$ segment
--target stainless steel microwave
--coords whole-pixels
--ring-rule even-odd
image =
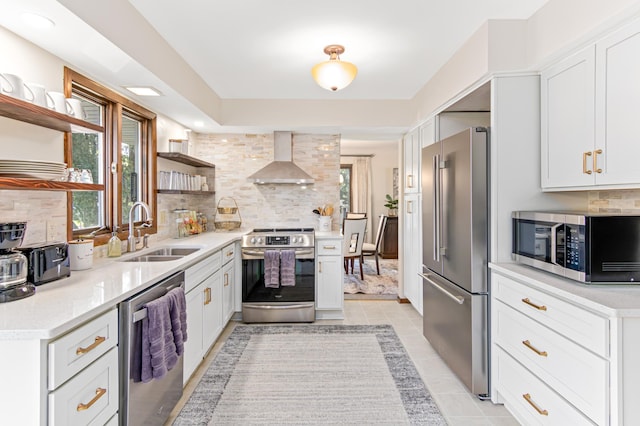
[[[513,229],[512,255],[515,261],[585,283],[613,283],[640,284],[640,216],[622,215],[598,215],[576,212],[540,212],[518,211],[512,213]]]

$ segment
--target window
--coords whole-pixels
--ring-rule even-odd
[[[344,215],[345,212],[351,211],[352,200],[351,199],[352,190],[351,189],[351,180],[352,164],[340,164],[340,199],[341,215]]]
[[[65,67],[65,95],[81,101],[85,115],[84,119],[103,128],[103,132],[91,133],[73,132],[65,136],[65,160],[70,168],[90,171],[94,184],[103,185],[104,190],[71,191],[68,212],[68,237],[72,239],[94,233],[96,245],[105,244],[116,225],[121,239],[127,239],[129,228],[129,210],[136,201],[143,201],[148,204],[153,214],[152,218],[141,217],[142,211],[138,208],[134,213],[134,226],[139,226],[143,220],[152,219],[152,226],[146,229],[147,234],[156,232],[155,162],[156,154],[155,114],[105,87]]]

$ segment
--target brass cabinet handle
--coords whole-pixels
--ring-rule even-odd
[[[528,394],[523,394],[523,398],[541,415],[546,416],[548,416],[548,411],[540,408],[537,405],[531,398],[530,394],[526,393]]]
[[[76,354],[79,355],[85,354],[91,351],[106,340],[106,337],[101,336],[97,336],[94,341],[91,345],[85,348],[80,347],[76,349]]]
[[[538,310],[543,311],[547,311],[547,307],[543,305],[538,305],[532,302],[527,298],[523,298],[525,299],[522,299],[522,302],[528,305],[533,307]]]
[[[413,175],[407,175],[407,187],[409,188],[413,188]]]
[[[583,153],[583,173],[588,174],[588,175],[592,174],[592,171],[587,169],[587,157],[589,157],[593,154],[589,151]]]
[[[597,157],[598,155],[603,153],[603,151],[602,149],[598,149],[594,151],[593,160],[593,171],[596,173],[602,173],[602,169],[597,167]]]
[[[204,289],[205,297],[204,305],[208,305],[211,301],[211,288],[208,287]]]
[[[228,273],[225,273],[224,276],[224,281],[225,279],[224,286],[228,286],[229,284],[229,277]]]
[[[545,351],[541,351],[536,348],[527,340],[523,341],[522,340],[523,345],[524,345],[533,351],[538,355],[540,356],[547,357],[548,355],[549,354]]]
[[[233,256],[235,254],[233,253],[235,252],[231,251],[227,253],[226,256],[229,257]]]
[[[328,249],[326,250],[332,249],[330,250],[336,249],[336,246],[334,245],[329,246],[325,245],[324,247],[323,245],[323,249]]]
[[[322,273],[322,263],[323,262],[319,261],[319,273]]]
[[[103,388],[97,388],[96,391],[94,398],[86,404],[80,402],[77,406],[77,411],[84,411],[88,409],[99,400],[102,396],[106,394],[107,390]]]
[[[413,212],[412,205],[413,207],[413,201],[407,201],[407,212],[408,214],[412,214]]]

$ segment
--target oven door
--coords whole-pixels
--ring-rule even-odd
[[[315,253],[313,248],[296,248],[295,275],[295,286],[280,286],[276,288],[266,287],[264,273],[264,249],[242,248],[242,309],[244,322],[307,322],[315,320]]]
[[[315,256],[313,248],[303,248],[295,249],[295,286],[265,287],[264,264],[264,249],[242,248],[242,303],[283,302],[313,302],[315,298]]]

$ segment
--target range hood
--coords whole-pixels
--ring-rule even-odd
[[[274,131],[274,161],[270,163],[247,178],[255,184],[310,184],[314,183],[314,179],[294,163],[292,159],[292,151],[293,147],[292,138],[292,133],[288,131]]]

